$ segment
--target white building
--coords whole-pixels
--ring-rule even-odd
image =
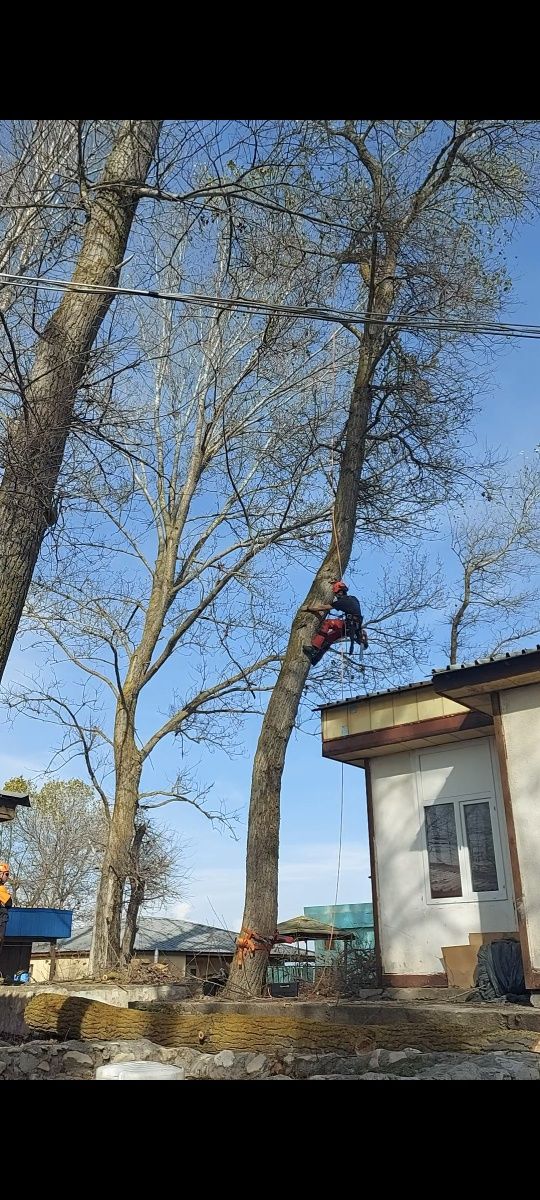
[[[322,713],[323,755],[363,768],[366,778],[375,932],[381,982],[387,986],[445,986],[454,981],[449,964],[476,955],[478,945],[492,934],[519,934],[527,987],[540,991],[540,646],[535,649],[433,672],[432,680],[323,706]]]

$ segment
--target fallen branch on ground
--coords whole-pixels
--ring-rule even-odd
[[[298,1053],[361,1052],[378,1047],[395,1050],[413,1046],[421,1050],[479,1052],[487,1050],[527,1050],[540,1053],[540,1012],[521,1013],[469,1008],[442,1011],[441,1006],[411,1005],[390,1009],[368,1003],[358,1010],[359,1023],[343,1023],[344,1014],[335,1005],[326,1007],[324,1020],[313,1020],[296,1013],[292,1004],[286,1012],[274,1013],[245,1005],[236,1012],[218,1001],[214,1011],[192,1011],[184,1005],[171,1006],[169,1011],[143,1011],[112,1006],[84,998],[45,993],[32,997],[25,1010],[25,1022],[31,1029],[57,1034],[63,1039],[109,1040],[146,1038],[162,1046],[192,1046],[215,1054],[222,1049],[259,1051],[292,1050]]]

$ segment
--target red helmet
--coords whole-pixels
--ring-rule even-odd
[[[348,588],[346,584],[342,581],[333,581],[332,586],[332,591],[334,595],[336,595],[341,592],[347,592]]]

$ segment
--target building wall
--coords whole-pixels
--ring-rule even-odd
[[[524,910],[532,967],[540,970],[540,877],[539,873],[540,855],[540,685],[534,684],[500,692],[501,713],[506,744],[508,775],[522,885]]]
[[[60,950],[57,956],[55,979],[59,982],[67,982],[82,979],[89,976],[89,957],[63,955]],[[160,955],[158,962],[163,965],[167,965],[174,977],[180,979],[186,976],[186,955],[173,953],[166,955]],[[32,976],[34,982],[45,982],[49,981],[50,960],[48,956],[44,957],[39,956],[31,958]],[[138,952],[135,956],[136,960],[151,966],[154,962],[153,953]]]
[[[326,925],[333,925],[336,930],[343,929],[354,934],[354,940],[349,941],[349,947],[368,948],[374,946],[373,907],[371,903],[361,903],[359,904],[346,904],[323,906],[309,906],[304,908],[304,914],[317,920]],[[325,951],[325,942],[318,940],[315,944],[315,953],[319,958]],[[337,946],[339,952],[343,951],[343,942],[338,941]]]
[[[184,953],[160,953],[158,963],[167,966],[175,978],[182,979],[188,974],[201,978],[207,978],[217,974],[222,967],[227,967],[232,957],[232,950],[230,955],[226,956],[201,954],[187,957]],[[57,956],[56,971],[56,978],[60,983],[84,978],[89,975],[89,957],[70,957],[59,952]],[[34,982],[44,982],[49,980],[50,958],[41,956],[32,958],[31,962]],[[153,966],[154,960],[153,952],[135,952],[137,961]]]
[[[158,961],[158,965],[167,966],[173,976],[178,979],[183,979],[186,974],[186,957],[184,953],[160,953]],[[143,964],[149,966],[154,965],[154,956],[153,951],[136,951],[134,955],[134,959]]]
[[[186,974],[205,979],[217,975],[222,968],[227,969],[232,959],[233,953],[232,949],[230,955],[205,955],[187,956],[186,961]]]
[[[57,957],[55,979],[59,982],[67,982],[88,977],[89,973],[89,957],[75,957],[63,956],[59,953]],[[49,982],[50,960],[48,956],[43,957],[31,957],[32,979],[34,983]]]
[[[425,843],[423,805],[418,776],[418,758],[414,750],[372,760],[370,766],[382,963],[384,975],[428,976],[444,974],[442,947],[467,944],[470,932],[515,932],[517,925],[513,901],[510,865],[497,762],[492,738],[481,739],[437,747],[442,768],[433,774],[441,800],[468,793],[491,792],[497,802],[508,899],[487,901],[449,899],[433,901],[430,896]]]

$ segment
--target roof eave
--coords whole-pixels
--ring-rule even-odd
[[[459,667],[455,666],[433,672],[432,682],[434,689],[438,694],[450,696],[456,699],[467,696],[512,688],[540,682],[540,649],[524,653],[522,658],[514,654],[504,658],[498,658]]]
[[[406,693],[420,689],[433,686],[431,679],[428,679],[370,692],[354,696],[342,698],[343,699],[315,706],[312,711],[324,712],[325,710],[363,702],[375,698],[383,696],[391,696],[399,694]]]

